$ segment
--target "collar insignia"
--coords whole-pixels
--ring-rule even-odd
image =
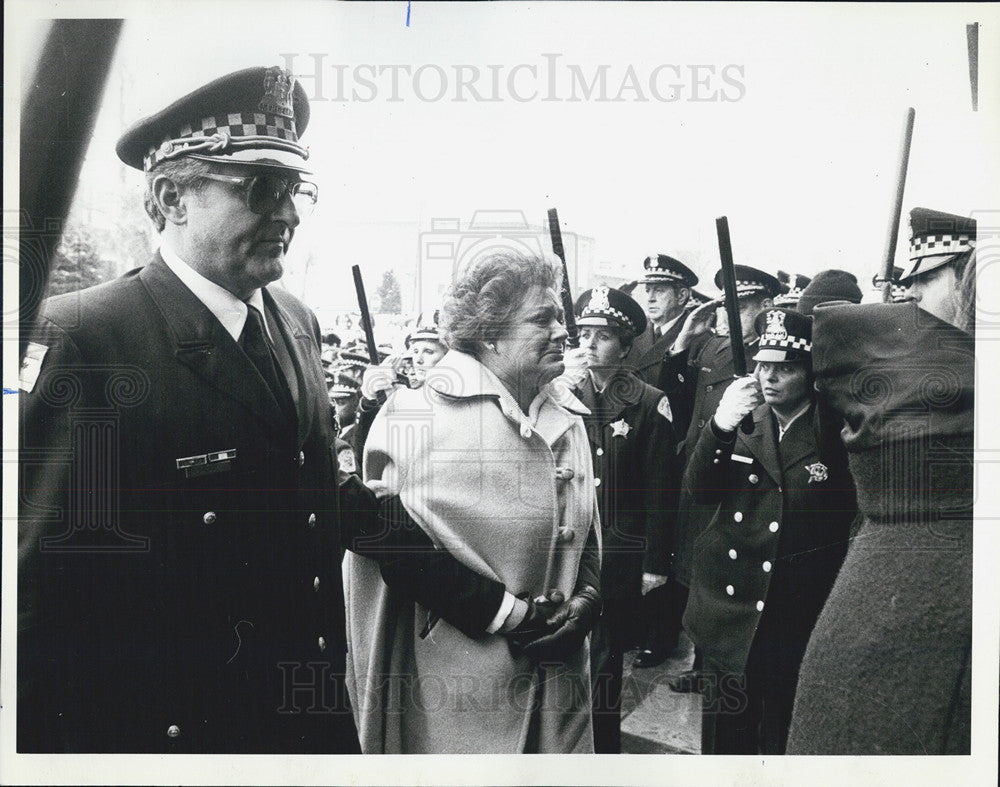
[[[805,466],[805,469],[810,473],[810,477],[807,483],[819,483],[828,480],[828,468],[822,462],[817,462],[813,464]]]

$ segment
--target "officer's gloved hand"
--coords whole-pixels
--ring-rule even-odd
[[[564,354],[564,370],[554,382],[565,386],[570,390],[580,387],[586,379],[588,367],[588,352],[586,347],[568,348]]]
[[[732,432],[736,430],[746,415],[752,412],[763,400],[757,380],[754,376],[749,375],[735,380],[728,386],[724,392],[714,417],[716,427],[723,432]]]
[[[665,575],[661,575],[644,572],[642,576],[641,595],[646,595],[652,590],[665,584],[669,581],[669,577]]]
[[[552,661],[563,662],[576,652],[584,643],[587,635],[596,623],[601,611],[601,600],[599,592],[593,587],[585,585],[566,601],[561,602],[562,595],[558,591],[549,594],[548,604],[559,603],[547,623],[547,631],[523,645],[522,652],[533,660],[541,662]]]
[[[361,392],[362,398],[371,402],[384,400],[387,395],[392,392],[396,382],[396,373],[391,363],[388,360],[382,364],[368,367],[363,374],[361,385]]]

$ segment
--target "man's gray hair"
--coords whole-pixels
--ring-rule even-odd
[[[446,298],[441,315],[441,330],[448,347],[479,357],[485,343],[498,340],[511,328],[513,319],[531,289],[538,286],[558,290],[561,285],[562,273],[560,261],[552,257],[503,250],[474,260],[460,271]]]
[[[143,198],[144,208],[156,227],[157,232],[162,232],[167,221],[157,205],[153,193],[153,184],[155,179],[163,174],[178,186],[185,187],[196,183],[206,174],[211,173],[211,167],[207,162],[187,157],[184,157],[170,161],[165,161],[146,174],[146,191]]]

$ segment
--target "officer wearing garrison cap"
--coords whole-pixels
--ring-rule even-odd
[[[215,80],[126,130],[116,148],[121,161],[146,175],[145,207],[160,234],[160,247],[146,266],[109,283],[46,301],[22,365],[20,378],[21,498],[18,538],[18,749],[23,752],[353,753],[360,748],[344,685],[346,638],[339,556],[342,545],[361,549],[351,527],[385,536],[373,518],[379,506],[365,488],[338,486],[334,431],[320,356],[320,331],[313,312],[277,285],[294,232],[319,196],[301,139],[309,119],[308,97],[290,74],[278,68],[248,68]],[[430,579],[415,597],[457,624],[484,630],[499,608],[504,587],[431,552],[395,556],[393,582],[420,575]]]
[[[726,321],[725,312],[715,301],[690,311],[662,367],[659,387],[667,393],[675,416],[675,424],[679,434],[685,434],[681,451],[684,456],[692,450],[701,431],[712,416],[725,390],[735,377],[729,338],[710,331],[713,320]],[[677,520],[671,580],[671,611],[659,640],[650,643],[651,654],[642,659],[642,665],[660,663],[676,643],[690,580],[691,558],[694,540],[711,519],[714,509],[712,505],[696,505],[688,489],[682,489]],[[741,326],[736,327],[744,338],[748,366],[752,368],[757,336],[754,330],[754,318],[764,308],[771,306],[775,297],[782,292],[782,284],[773,276],[752,266],[736,265],[735,272]],[[685,674],[674,685],[678,690],[693,691],[697,685],[692,674]],[[721,269],[714,278],[716,288],[722,289]]]
[[[692,288],[698,283],[698,276],[679,260],[663,254],[653,254],[644,260],[644,274],[638,283],[644,286],[648,318],[647,327],[636,337],[624,363],[631,368],[648,384],[658,385],[661,364],[665,355],[683,327],[685,309],[691,297]]]
[[[618,753],[621,745],[620,723],[623,656],[636,637],[642,572],[666,573],[669,562],[678,480],[675,461],[676,440],[670,420],[669,403],[661,391],[647,384],[622,364],[635,336],[642,335],[647,320],[640,305],[625,293],[603,285],[583,293],[576,302],[577,324],[580,330],[580,353],[585,354],[586,373],[573,392],[591,413],[584,418],[592,455],[602,533],[601,584],[604,610],[591,638],[591,664],[594,681],[594,732],[596,753]]]

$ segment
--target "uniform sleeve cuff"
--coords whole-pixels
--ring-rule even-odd
[[[513,609],[514,608],[515,596],[505,590],[498,612],[486,629],[487,633],[492,634],[497,632],[502,626]]]

